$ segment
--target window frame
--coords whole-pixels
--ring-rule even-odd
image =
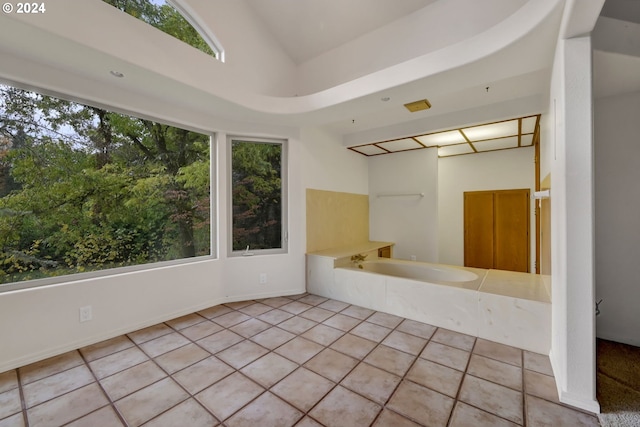
[[[172,121],[157,118],[149,114],[136,112],[104,103],[90,101],[83,98],[16,82],[8,79],[0,79],[0,85],[6,85],[19,89],[38,93],[46,96],[58,98],[65,101],[76,103],[155,122],[166,125],[175,127],[209,136],[209,151],[210,204],[210,254],[206,255],[118,267],[23,281],[0,284],[0,294],[8,292],[94,279],[155,269],[219,259],[219,233],[217,207],[218,189],[217,185],[219,172],[217,163],[218,131],[206,130]]]
[[[165,2],[175,9],[198,33],[204,40],[215,54],[215,58],[224,63],[225,61],[225,51],[220,42],[207,25],[202,22],[197,15],[190,10],[186,5],[183,5],[181,0],[165,0]]]
[[[228,214],[227,227],[228,236],[227,241],[227,253],[228,257],[239,257],[269,255],[284,254],[288,254],[288,242],[289,238],[288,227],[288,139],[252,137],[240,135],[229,135],[227,138],[227,171],[226,176],[228,181],[227,190],[227,212]],[[238,250],[233,250],[233,179],[232,175],[233,145],[234,141],[255,143],[272,144],[277,144],[281,146],[281,187],[280,191],[281,197],[281,248],[261,249]]]

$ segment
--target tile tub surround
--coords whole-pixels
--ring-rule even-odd
[[[0,374],[0,426],[182,426],[278,426],[433,426],[437,427],[545,425],[562,426],[598,426],[595,416],[559,404],[549,361],[545,356],[407,319],[315,295],[304,294],[217,306]]]
[[[307,255],[307,290],[315,294],[403,317],[542,354],[549,354],[551,342],[551,303],[548,289],[540,275],[493,270],[457,267],[476,273],[479,278],[468,282],[448,283],[432,283],[363,271],[352,267],[344,249]],[[396,260],[400,263],[417,264],[410,261]]]

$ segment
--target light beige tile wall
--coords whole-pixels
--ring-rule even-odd
[[[361,242],[367,242],[369,238],[369,199],[368,195],[328,191],[322,190],[306,189],[307,252],[311,252],[355,244]]]

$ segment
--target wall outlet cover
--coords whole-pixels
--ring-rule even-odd
[[[84,306],[79,309],[79,320],[80,322],[84,322],[92,320],[92,306]]]

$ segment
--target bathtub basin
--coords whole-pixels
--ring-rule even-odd
[[[361,264],[363,271],[372,273],[398,277],[431,283],[448,282],[468,282],[477,280],[479,277],[476,273],[460,268],[437,264],[391,259],[380,259],[366,261]]]

